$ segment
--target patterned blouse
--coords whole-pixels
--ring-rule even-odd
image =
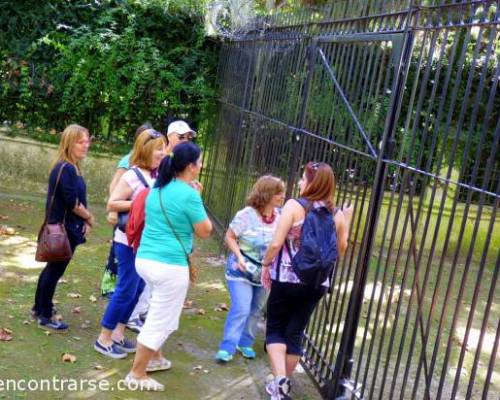
[[[299,284],[303,284],[293,270],[291,263],[292,259],[298,251],[300,247],[300,240],[301,232],[304,221],[303,219],[295,223],[289,231],[285,240],[287,245],[284,244],[279,252],[282,252],[280,264],[278,267],[278,260],[280,260],[280,255],[278,255],[273,261],[271,268],[271,279],[277,281],[277,271],[279,267],[279,282],[285,282]],[[330,280],[328,277],[321,285],[329,288],[330,284]],[[314,202],[313,207],[319,207],[325,204],[322,202]],[[339,209],[334,209],[334,216]]]

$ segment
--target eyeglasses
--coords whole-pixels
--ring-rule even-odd
[[[177,134],[177,136],[180,141],[185,140],[192,141],[193,139],[193,135],[189,133],[185,133],[187,134]]]

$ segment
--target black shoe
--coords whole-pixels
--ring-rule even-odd
[[[37,320],[40,316],[38,312],[33,308],[31,310],[31,317],[33,320]],[[56,308],[54,307],[53,306],[52,312],[52,316],[54,316],[58,313]]]
[[[69,326],[63,322],[61,321],[55,321],[55,320],[43,317],[39,317],[38,320],[38,326],[43,329],[51,331],[55,333],[62,333],[66,332]]]

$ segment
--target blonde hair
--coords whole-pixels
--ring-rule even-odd
[[[285,188],[284,182],[281,179],[271,175],[264,175],[257,180],[253,186],[247,198],[246,204],[261,212],[263,211],[265,206],[269,204],[273,196],[284,192]]]
[[[88,129],[82,126],[75,124],[71,124],[65,128],[61,135],[61,137],[56,157],[54,161],[52,162],[51,167],[52,169],[58,162],[63,161],[73,164],[77,169],[80,173],[80,161],[75,159],[73,155],[73,147],[76,142],[85,136],[88,138],[90,137]]]
[[[130,160],[130,165],[145,169],[150,170],[153,160],[153,152],[162,148],[168,144],[164,135],[152,129],[146,129],[139,134],[135,140]],[[156,137],[155,135],[160,135]]]

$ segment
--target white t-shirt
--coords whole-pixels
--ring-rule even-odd
[[[134,170],[130,169],[124,173],[121,179],[124,179],[133,191],[131,198],[133,201],[137,196],[145,187],[141,181],[138,177]],[[115,229],[114,241],[125,245],[129,246],[126,234],[119,229]],[[145,179],[151,189],[154,185],[156,179],[152,178],[150,173],[143,170],[139,169],[140,172]]]

